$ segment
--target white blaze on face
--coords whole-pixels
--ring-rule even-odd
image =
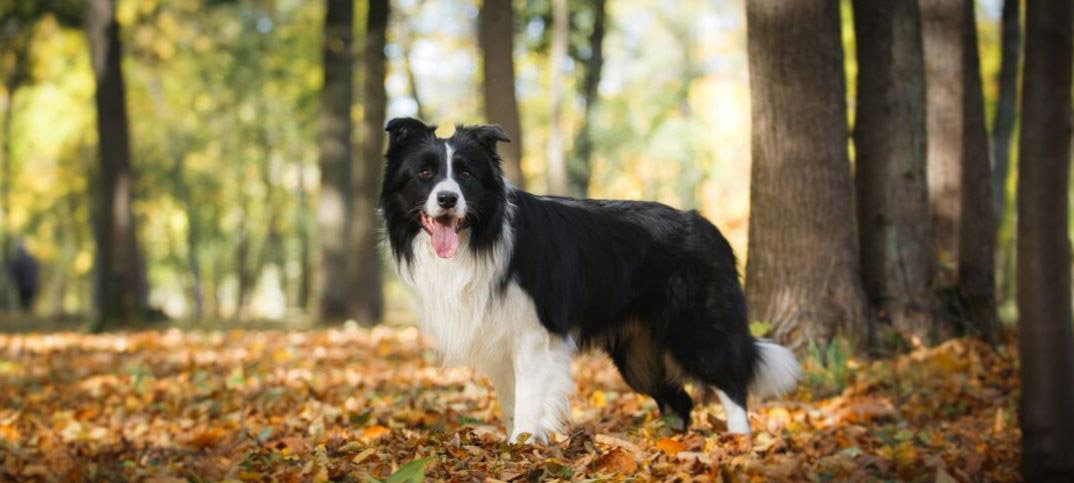
[[[430,192],[425,204],[425,212],[430,216],[434,218],[438,218],[445,215],[452,215],[456,218],[461,218],[465,217],[467,206],[465,198],[462,192],[461,187],[455,179],[452,164],[452,159],[454,151],[451,145],[445,142],[445,162],[446,166],[444,179],[440,180],[433,188]],[[437,199],[438,195],[443,193],[454,194],[457,198],[456,205],[450,209],[441,208]]]
[[[445,141],[445,177],[439,180],[429,193],[422,216],[422,226],[429,233],[432,246],[440,258],[452,258],[458,250],[459,244],[459,231],[462,227],[462,222],[466,214],[467,204],[460,186],[454,177],[452,165],[453,148]],[[450,197],[454,203],[445,203],[441,207],[440,198]]]

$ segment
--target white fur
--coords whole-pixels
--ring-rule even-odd
[[[798,381],[801,371],[800,366],[793,353],[786,348],[777,344],[759,339],[757,346],[760,356],[754,379],[751,384],[750,389],[751,393],[761,398],[781,395],[793,389]]]
[[[446,162],[446,175],[445,179],[437,183],[430,192],[425,204],[425,212],[431,216],[437,218],[445,214],[452,213],[459,218],[465,217],[467,208],[467,203],[461,187],[454,178],[453,173],[452,160],[454,149],[450,144],[445,142]],[[453,209],[446,210],[440,207],[437,200],[437,195],[444,192],[448,192],[456,194],[458,198],[456,205]]]
[[[717,390],[718,397],[725,411],[728,430],[730,433],[741,434],[749,434],[751,430],[746,409],[736,403],[721,390]]]
[[[514,282],[509,282],[504,290],[499,287],[514,245],[508,217],[503,236],[489,255],[474,256],[466,247],[469,237],[468,229],[460,233],[460,247],[455,257],[439,258],[431,246],[429,235],[423,231],[413,241],[414,259],[397,267],[401,278],[416,295],[421,329],[435,340],[445,365],[462,365],[474,367],[489,377],[497,393],[503,419],[511,441],[516,441],[521,433],[530,433],[535,440],[547,440],[549,433],[561,431],[568,415],[568,397],[572,389],[569,366],[575,347],[570,340],[554,335],[541,325],[532,298]],[[514,213],[509,205],[509,217]]]

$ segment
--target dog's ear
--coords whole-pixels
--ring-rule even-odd
[[[427,136],[432,135],[436,129],[436,125],[428,125],[419,119],[408,117],[391,119],[386,125],[385,129],[389,134],[389,150],[411,141]]]
[[[497,142],[512,142],[502,127],[496,124],[484,125],[467,127],[463,128],[477,141],[491,149],[495,148]]]

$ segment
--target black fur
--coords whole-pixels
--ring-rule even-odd
[[[534,300],[541,324],[554,334],[573,337],[581,346],[606,350],[631,388],[654,397],[663,411],[670,408],[688,424],[693,401],[683,388],[684,381],[695,380],[717,387],[745,409],[747,390],[760,358],[755,341],[748,331],[746,306],[732,249],[720,232],[696,211],[682,211],[654,202],[581,200],[534,195],[505,186],[495,143],[508,140],[499,126],[459,127],[449,141],[457,153],[454,169],[469,168],[474,176],[461,189],[475,210],[465,221],[472,232],[468,249],[485,256],[502,235],[507,218],[515,241],[501,289],[514,281]],[[444,158],[443,140],[438,140],[430,127],[414,119],[394,120],[387,126],[390,138],[381,204],[393,253],[397,260],[412,260],[411,243],[421,228],[413,205],[426,197],[433,181],[419,180],[413,173]]]

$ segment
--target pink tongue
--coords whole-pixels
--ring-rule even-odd
[[[432,224],[432,245],[440,258],[450,258],[454,256],[457,250],[459,243],[459,237],[453,226],[448,226],[434,221]]]

